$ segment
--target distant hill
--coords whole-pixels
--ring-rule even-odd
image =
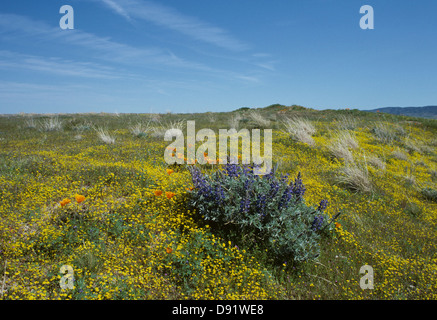
[[[415,117],[420,117],[424,118],[437,119],[437,106],[427,106],[423,107],[388,107],[371,110],[365,110],[363,111],[375,112],[379,111],[380,112],[392,114],[397,115],[401,115]]]

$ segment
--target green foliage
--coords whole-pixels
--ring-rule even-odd
[[[246,111],[251,109],[248,107],[242,107],[240,108],[234,111]]]
[[[429,188],[424,188],[421,190],[421,194],[428,200],[432,201],[437,202],[437,190],[427,187]]]
[[[195,188],[192,193],[192,204],[203,218],[211,223],[213,230],[221,236],[228,238],[244,246],[267,250],[274,261],[281,262],[288,260],[300,262],[315,258],[320,254],[320,241],[322,232],[332,228],[332,221],[324,212],[328,202],[323,200],[316,209],[306,205],[303,196],[306,191],[299,174],[293,182],[289,182],[287,174],[277,179],[273,170],[269,175],[261,176],[255,174],[253,166],[240,166],[233,164],[227,164],[223,170],[219,170],[209,176],[203,174],[195,167],[190,170]]]
[[[421,216],[422,212],[420,207],[415,203],[408,202],[405,207],[405,209],[404,209],[407,214],[413,217],[417,217]]]

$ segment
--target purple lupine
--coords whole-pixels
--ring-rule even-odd
[[[284,191],[284,192],[281,198],[279,205],[279,209],[280,209],[287,206],[290,200],[292,199],[293,195],[293,187],[292,185],[288,185]]]
[[[289,174],[282,174],[280,180],[281,183],[286,184],[287,180],[288,180]]]
[[[324,216],[322,215],[318,215],[320,216],[315,216],[315,217],[312,223],[311,228],[312,230],[316,231],[320,230],[322,226],[324,221]]]
[[[278,181],[276,180],[271,180],[270,183],[270,194],[269,194],[271,198],[274,198],[279,190],[280,189],[280,185]]]
[[[271,170],[269,174],[268,172],[267,176],[266,174],[265,177],[267,180],[271,180],[273,179],[275,175],[274,170]]]
[[[197,189],[199,194],[208,197],[210,194],[211,196],[212,188],[204,178],[199,168],[194,167],[189,169],[192,176],[193,186]]]
[[[240,212],[243,213],[247,213],[249,211],[250,205],[250,200],[247,196],[246,198],[242,199],[240,203]]]
[[[243,172],[245,176],[248,176],[252,177],[253,175],[253,165],[247,165],[243,166]]]
[[[221,204],[223,203],[225,197],[224,192],[222,187],[218,184],[216,187],[215,194],[215,198],[218,203]]]
[[[249,188],[252,182],[253,182],[253,178],[251,179],[249,178],[245,180],[243,186],[243,190],[247,191],[248,189],[249,191]]]
[[[317,210],[322,212],[326,210],[327,207],[329,202],[328,201],[324,199],[324,200],[321,201],[317,209]]]
[[[227,175],[230,177],[238,177],[240,175],[238,171],[238,166],[237,164],[233,164],[228,162],[225,166],[225,170]]]
[[[293,193],[296,199],[296,201],[301,201],[306,190],[301,178],[301,173],[299,172],[292,187]]]
[[[256,202],[256,210],[263,216],[264,216],[264,212],[266,207],[266,195],[264,194],[262,194],[258,196]]]

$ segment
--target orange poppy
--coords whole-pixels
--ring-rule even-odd
[[[166,171],[168,175],[171,175],[174,171],[171,169],[167,169]]]
[[[155,190],[154,193],[155,196],[161,196],[162,194],[162,190]]]
[[[336,229],[337,228],[341,228],[341,224],[337,222],[335,224]]]
[[[175,193],[171,192],[167,192],[165,193],[167,198],[170,199],[174,196],[175,196]]]
[[[173,249],[172,251],[172,248],[168,247],[167,246],[166,251],[168,254],[172,253]]]
[[[71,202],[71,200],[67,198],[63,199],[61,202],[60,200],[60,205],[63,207],[67,204]]]
[[[75,195],[75,198],[78,203],[80,203],[84,201],[85,200],[85,196],[81,195],[77,195],[79,194]]]

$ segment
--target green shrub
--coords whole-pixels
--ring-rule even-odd
[[[428,200],[432,201],[437,202],[437,190],[427,187],[429,188],[424,188],[421,190],[421,194]]]
[[[300,173],[294,181],[288,182],[288,176],[284,175],[279,178],[275,177],[274,171],[264,176],[255,175],[253,166],[244,166],[233,164],[226,164],[222,170],[218,170],[210,175],[203,175],[197,167],[190,167],[194,188],[191,197],[191,204],[197,211],[211,226],[212,231],[245,247],[254,247],[268,252],[270,257],[277,262],[293,260],[299,262],[317,257],[320,252],[319,243],[322,233],[333,229],[332,220],[324,211],[327,206],[327,200],[322,200],[318,208],[313,208],[306,205],[303,196],[306,189],[302,182]]]
[[[406,204],[405,209],[404,209],[407,214],[413,217],[418,217],[422,215],[422,211],[420,207],[415,203],[412,203],[410,202]]]

